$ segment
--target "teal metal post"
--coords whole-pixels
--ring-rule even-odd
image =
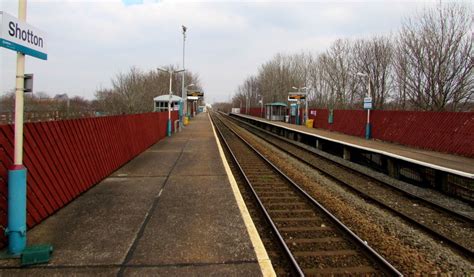
[[[366,128],[365,137],[366,139],[370,139],[371,137],[371,131],[370,114],[370,109],[372,108],[368,108],[367,111],[367,119]]]
[[[300,120],[299,116],[300,118],[299,109],[299,105],[297,102],[296,107],[296,118],[295,123],[296,125],[300,125]]]
[[[22,165],[14,165],[8,172],[8,224],[5,233],[8,238],[8,252],[13,255],[20,255],[26,247],[26,183],[27,169]]]
[[[366,125],[365,136],[366,139],[370,139],[371,137],[371,123],[367,123]]]
[[[172,126],[171,119],[168,119],[167,124],[167,136],[171,136],[172,132]]]
[[[333,124],[334,120],[334,116],[333,109],[330,109],[329,112],[328,118],[328,122],[329,124]]]
[[[179,118],[181,126],[184,126],[184,102],[182,99],[179,103]]]

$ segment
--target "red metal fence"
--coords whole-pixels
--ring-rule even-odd
[[[468,112],[464,113],[456,112],[426,112],[404,111],[386,111],[376,110],[371,112],[372,138],[384,141],[396,143],[414,147],[448,153],[458,154],[469,157],[474,157],[474,112]],[[365,128],[367,117],[367,112],[362,110],[334,110],[332,124],[328,124],[329,110],[317,109],[310,110],[310,118],[315,119],[313,127],[330,130],[361,137],[365,137]],[[316,111],[316,116],[311,115],[311,111]]]
[[[114,171],[153,144],[166,136],[167,112],[78,119],[70,120],[30,123],[25,124],[24,131],[24,164],[28,170],[27,183],[28,187],[27,198],[27,224],[29,228],[39,223],[109,175]],[[0,133],[0,226],[5,227],[7,220],[7,170],[12,165],[13,155],[13,125],[1,125]],[[0,248],[5,244],[5,238],[0,231]],[[173,123],[178,117],[177,112],[172,113]]]
[[[372,138],[376,139],[434,151],[456,154],[474,158],[474,112],[427,112],[405,111],[389,111],[375,110],[371,112]],[[367,112],[363,110],[333,110],[333,124],[328,123],[329,113],[328,109],[309,109],[309,118],[314,120],[313,127],[342,133],[355,136],[364,137],[367,117]],[[261,108],[249,108],[249,114],[260,117],[261,113]]]

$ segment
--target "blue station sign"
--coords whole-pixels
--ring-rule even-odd
[[[47,61],[46,38],[43,32],[32,26],[4,12],[0,11],[0,47],[6,48],[15,51]]]

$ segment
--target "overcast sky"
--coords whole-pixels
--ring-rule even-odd
[[[322,52],[337,38],[355,38],[394,33],[398,31],[403,18],[426,7],[435,5],[437,1],[298,1],[272,2],[212,1],[198,2],[166,0],[156,1],[148,0],[40,1],[28,0],[27,22],[47,33],[48,60],[44,61],[27,56],[26,73],[35,73],[34,91],[43,91],[51,95],[67,93],[71,96],[78,95],[92,100],[97,89],[110,87],[110,81],[115,74],[127,71],[133,66],[146,71],[165,65],[182,63],[182,41],[181,24],[188,27],[186,46],[186,67],[200,75],[208,103],[228,100],[239,84],[248,76],[257,72],[257,67],[278,53],[294,53],[303,50]],[[12,51],[0,47],[1,82],[0,93],[14,88],[16,54]],[[18,0],[0,0],[0,10],[17,17]]]

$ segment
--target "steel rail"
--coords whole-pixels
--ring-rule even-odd
[[[211,118],[220,136],[231,156],[234,162],[239,169],[239,171],[244,178],[247,185],[250,189],[254,198],[257,202],[267,221],[270,225],[272,230],[278,239],[280,245],[284,250],[285,254],[290,261],[294,271],[298,273],[299,276],[304,276],[304,273],[291,252],[271,217],[258,196],[251,183],[244,171],[241,165],[238,161],[235,155],[224,136],[219,126],[213,121],[215,120],[212,115]]]
[[[428,233],[437,238],[447,242],[453,248],[470,257],[474,256],[473,250],[466,247],[447,237],[439,232],[401,212],[391,207],[380,200],[367,194],[367,193],[332,174],[315,166],[315,165],[309,162],[297,155],[266,138],[266,137],[253,133],[282,151],[313,168],[320,171],[341,183],[348,188],[360,195],[364,198],[372,201]],[[455,212],[448,208],[433,202],[427,199],[420,197],[390,184],[381,181],[377,179],[374,180],[385,185],[392,189],[398,191],[424,203],[433,206],[437,209],[447,213],[452,214],[469,223],[473,223],[473,219],[461,213]],[[230,116],[232,119],[275,138],[279,140],[292,145],[300,149],[309,153],[318,155],[318,158],[325,160],[338,165],[346,170],[354,171],[354,170],[336,162],[319,155],[316,153],[307,149],[303,146],[299,145],[295,142],[290,141],[266,130],[263,130],[246,122]],[[375,179],[372,177],[357,171],[358,173],[364,175],[366,178]]]
[[[434,207],[438,209],[454,215],[465,221],[470,223],[474,223],[474,218],[470,216],[451,209],[443,205],[434,202],[421,196],[412,193],[389,183],[385,182],[356,170],[350,168],[337,162],[320,155],[314,151],[308,150],[312,146],[305,145],[301,145],[301,143],[284,138],[266,130],[261,129],[247,122],[235,117],[228,117],[231,119],[259,131],[292,145],[304,151],[309,152],[316,155],[321,159],[325,160],[351,171],[355,171],[367,177],[385,185],[393,189],[409,196]],[[257,134],[260,137],[269,142],[281,150],[293,156],[295,155],[292,153],[261,136]],[[300,160],[306,163],[308,163],[302,159],[298,158]],[[319,170],[324,172],[323,170],[317,168]],[[332,175],[330,174],[325,172],[325,174]],[[315,166],[311,167],[316,168]]]
[[[385,272],[391,275],[402,276],[402,274],[384,258],[365,242],[361,239],[320,203],[311,196],[295,182],[264,156],[247,141],[235,131],[228,127],[227,128],[237,137],[258,156],[289,183],[299,192],[303,195],[306,200],[307,200],[320,210],[324,212],[322,213],[326,216],[356,244],[370,256],[371,260],[375,261],[380,266],[382,266]],[[243,171],[235,156],[230,149],[229,145],[225,142],[227,147],[232,154],[234,161],[238,164],[240,169],[256,198],[259,199],[255,191],[252,187],[250,182]],[[275,230],[278,233],[279,239],[283,241],[285,248],[290,251],[279,232]],[[267,216],[270,217],[260,200],[258,201]],[[272,228],[276,228],[276,227],[272,220]],[[219,119],[224,125],[223,121]],[[291,255],[295,262],[293,255]],[[222,133],[219,134],[223,137]]]

